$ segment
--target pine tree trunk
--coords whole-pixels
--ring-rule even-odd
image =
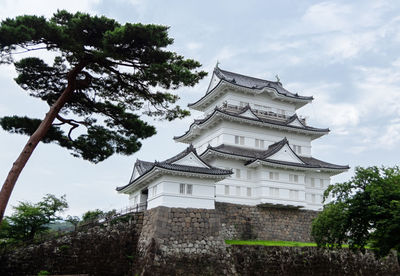
[[[49,111],[37,129],[32,135],[25,146],[9,172],[0,192],[0,223],[2,221],[6,207],[14,187],[19,176],[34,150],[43,137],[44,137],[61,109],[75,90],[75,83],[77,75],[81,72],[85,65],[86,64],[80,63],[68,74],[68,85],[66,88],[57,100],[51,107]]]

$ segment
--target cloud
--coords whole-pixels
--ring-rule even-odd
[[[190,42],[186,44],[186,46],[188,49],[193,51],[194,50],[198,50],[202,48],[204,46],[200,43],[196,42]]]
[[[71,0],[67,1],[57,0],[41,0],[39,5],[37,1],[25,0],[1,0],[2,3],[0,11],[0,18],[3,19],[18,16],[16,15],[28,14],[43,15],[49,17],[58,10],[65,9],[74,12],[78,11],[89,12],[94,12],[91,8],[93,5],[99,2],[99,0]]]
[[[388,148],[393,148],[397,145],[400,145],[400,121],[398,120],[394,120],[387,126],[386,127],[384,133],[379,137],[378,142],[381,147]]]
[[[335,2],[323,2],[311,6],[308,8],[302,18],[303,23],[308,26],[310,30],[317,32],[325,32],[341,30],[348,25],[348,18],[352,13],[352,7],[349,5],[339,4]]]

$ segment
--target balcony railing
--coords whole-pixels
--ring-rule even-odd
[[[251,107],[251,109],[258,117],[268,119],[278,120],[282,121],[286,121],[290,116],[288,116],[284,114],[277,113],[272,111],[268,111],[257,109],[253,107]],[[236,113],[244,108],[243,106],[239,106],[226,103],[222,104],[222,108],[229,112],[230,111],[231,111]],[[304,118],[300,118],[303,124],[307,124],[306,123]]]

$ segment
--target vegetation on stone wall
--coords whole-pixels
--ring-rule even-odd
[[[6,217],[2,222],[0,229],[0,238],[2,243],[13,244],[18,244],[23,242],[32,241],[39,235],[42,235],[50,230],[52,224],[62,219],[59,214],[67,208],[68,208],[68,204],[65,198],[65,195],[58,198],[51,194],[47,194],[42,200],[36,203],[31,203],[26,201],[20,202],[17,206],[13,207],[14,211],[11,215]]]
[[[400,167],[383,167],[379,168],[375,166],[366,168],[356,167],[355,174],[349,181],[330,186],[325,193],[325,199],[330,193],[333,197],[333,201],[325,205],[323,210],[313,222],[312,227],[312,235],[319,246],[326,246],[332,248],[339,247],[343,244],[348,244],[351,249],[355,250],[359,249],[364,250],[368,244],[378,255],[383,256],[387,255],[391,249],[400,250]]]

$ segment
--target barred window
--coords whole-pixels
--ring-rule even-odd
[[[180,194],[185,194],[185,184],[180,184]]]
[[[186,193],[190,195],[192,195],[193,185],[191,184],[187,184],[187,188]]]

